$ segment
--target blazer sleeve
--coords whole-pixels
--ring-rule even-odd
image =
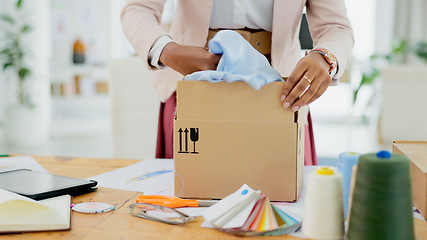
[[[354,44],[354,35],[348,18],[344,0],[307,0],[306,7],[307,17],[313,41],[314,48],[323,48],[327,49],[335,55],[339,64],[339,68],[335,78],[338,78],[342,75],[350,61],[352,51]]]
[[[149,69],[156,70],[157,68],[151,65],[148,60],[148,54],[155,41],[160,37],[167,34],[165,30],[160,25],[164,5],[166,0],[128,0],[121,12],[121,21],[123,30],[137,54],[144,60]]]

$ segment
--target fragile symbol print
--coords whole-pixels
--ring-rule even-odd
[[[179,135],[179,149],[178,153],[185,153],[198,154],[200,153],[196,152],[196,143],[199,139],[199,128],[190,128],[190,132],[186,127],[184,131],[180,127],[178,131]],[[188,142],[189,144],[188,134],[190,134],[190,139],[193,143],[193,151],[191,152],[189,152]]]

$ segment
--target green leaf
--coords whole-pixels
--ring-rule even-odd
[[[3,21],[7,22],[11,24],[15,24],[15,20],[9,15],[1,15],[0,19]]]
[[[415,49],[415,51],[416,55],[425,61],[427,61],[427,43],[425,42],[420,42],[422,43],[418,43]]]
[[[358,88],[357,90],[353,91],[353,104],[355,104],[357,99],[358,93],[360,89]]]
[[[358,87],[353,93],[353,104],[356,102],[359,90],[360,90],[363,85],[371,85],[380,74],[380,72],[378,69],[374,69],[370,72],[368,73],[364,73],[363,72],[361,81]]]
[[[29,69],[27,68],[22,68],[18,71],[20,72],[18,73],[21,80],[23,80],[30,76],[31,73]]]
[[[11,62],[8,62],[3,65],[3,70],[5,70],[10,67],[13,67],[15,65]]]
[[[404,40],[401,39],[393,41],[392,46],[391,54],[394,55],[398,55],[407,52],[408,48],[408,42]]]
[[[22,0],[18,0],[16,6],[17,8],[21,8],[22,6]]]
[[[373,69],[372,72],[371,72],[367,74],[363,74],[362,79],[360,85],[371,85],[378,76],[379,76],[380,72],[378,69]]]
[[[370,59],[373,60],[380,58],[380,55],[376,54],[374,54],[370,56]]]
[[[21,28],[21,33],[27,33],[32,31],[33,29],[30,25],[26,24]]]

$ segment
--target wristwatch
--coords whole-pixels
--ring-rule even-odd
[[[326,49],[319,48],[315,48],[307,52],[307,54],[311,53],[312,52],[317,52],[323,55],[323,56],[330,66],[329,73],[332,77],[334,76],[337,70],[337,61],[335,56],[330,52]]]

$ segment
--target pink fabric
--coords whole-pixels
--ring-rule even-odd
[[[176,93],[173,94],[165,103],[161,103],[159,113],[158,130],[157,139],[156,154],[156,158],[166,158],[168,159],[173,158],[173,121],[175,116],[176,104]]]
[[[156,154],[156,158],[173,158],[173,120],[175,116],[176,106],[176,93],[174,93],[165,103],[161,103],[160,107],[159,116],[159,120],[157,141]],[[317,165],[317,158],[315,150],[314,139],[311,117],[310,112],[308,114],[308,125],[305,126],[305,154],[304,165]]]
[[[305,153],[304,164],[307,165],[318,165],[316,151],[315,149],[314,136],[313,132],[311,116],[310,112],[308,112],[308,123],[305,127],[305,147],[304,145]]]

